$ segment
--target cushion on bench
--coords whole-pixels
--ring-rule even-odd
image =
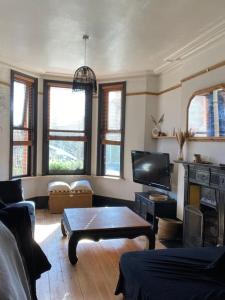
[[[61,181],[53,181],[48,184],[48,192],[70,192],[70,185],[68,183]]]
[[[89,182],[90,181],[84,180],[78,180],[80,181],[75,181],[70,184],[71,190],[72,191],[86,192],[90,192],[93,193],[92,187],[91,186]]]

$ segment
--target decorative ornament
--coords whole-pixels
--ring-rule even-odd
[[[164,114],[163,114],[158,121],[151,115],[151,118],[155,126],[153,127],[152,132],[152,136],[154,137],[158,137],[160,135],[161,131],[161,125],[164,119]]]

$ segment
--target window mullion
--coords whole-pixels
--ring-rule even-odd
[[[103,141],[102,139],[102,144],[107,145],[121,145],[121,142],[120,141],[108,140],[104,139]]]
[[[32,141],[13,141],[13,146],[32,146]]]
[[[70,136],[50,136],[49,135],[48,140],[54,140],[69,141],[82,141],[86,142],[87,141],[87,137],[83,136],[85,137],[79,137],[81,136],[76,137]]]

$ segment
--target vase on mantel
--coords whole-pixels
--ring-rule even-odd
[[[176,160],[183,161],[183,147],[187,138],[188,138],[189,134],[190,133],[186,131],[182,131],[180,128],[176,133],[176,138],[179,146],[178,159]]]

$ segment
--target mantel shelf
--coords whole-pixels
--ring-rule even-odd
[[[182,164],[186,166],[188,165],[193,167],[196,168],[200,167],[218,169],[225,171],[225,164],[218,164],[210,162],[203,162],[197,163],[193,161],[191,162],[192,161],[178,160],[174,160],[174,163]]]
[[[152,139],[174,139],[177,137],[175,136],[163,136],[153,137],[152,135]]]
[[[217,141],[219,142],[223,142],[225,141],[225,137],[221,136],[222,137],[190,137],[189,136],[188,141],[197,141],[208,142],[213,141],[213,142]]]

